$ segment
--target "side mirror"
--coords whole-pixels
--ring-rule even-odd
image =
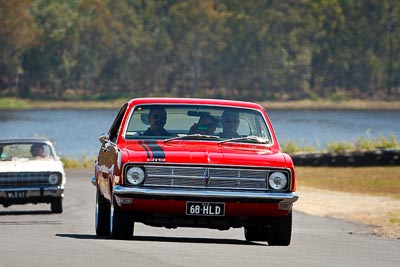
[[[104,133],[105,134],[101,134],[99,137],[99,141],[103,144],[109,140],[109,135]]]

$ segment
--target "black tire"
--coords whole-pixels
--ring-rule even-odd
[[[109,236],[110,230],[110,205],[104,197],[100,194],[99,189],[97,189],[96,196],[96,200],[95,221],[95,225],[96,235],[99,236]]]
[[[58,198],[54,198],[51,202],[50,204],[51,206],[51,212],[53,213],[57,213],[59,214],[63,212],[62,197],[56,197]]]
[[[272,221],[268,232],[268,239],[267,241],[270,246],[287,246],[289,245],[291,241],[292,225],[292,212],[291,212],[286,216],[277,218]]]
[[[115,200],[114,195],[112,198],[112,204],[110,210],[110,237],[114,239],[127,240],[128,240],[132,239],[133,235],[134,227],[134,222],[132,217],[131,214],[120,209]]]
[[[253,226],[250,226],[244,227],[244,233],[246,241],[267,241],[268,228],[267,225],[257,225]]]

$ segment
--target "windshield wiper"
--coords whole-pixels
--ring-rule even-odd
[[[264,137],[254,136],[246,136],[242,137],[238,137],[227,139],[228,140],[219,141],[218,144],[220,144],[228,142],[245,142],[252,143],[265,144],[269,144],[270,142],[270,140]]]
[[[198,140],[219,140],[220,138],[219,136],[211,135],[193,134],[188,134],[190,135],[179,136],[167,139],[164,140],[164,143],[175,140],[189,140],[193,139]]]

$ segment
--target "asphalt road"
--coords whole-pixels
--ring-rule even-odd
[[[0,266],[175,266],[308,266],[400,266],[400,240],[390,240],[369,235],[365,227],[338,220],[309,216],[298,212],[294,212],[292,242],[289,247],[269,247],[266,243],[258,242],[250,243],[244,241],[243,229],[233,229],[226,231],[187,228],[169,229],[148,227],[141,224],[135,224],[135,238],[129,241],[121,241],[95,237],[94,228],[95,188],[90,184],[91,170],[68,170],[66,195],[64,201],[64,212],[60,214],[51,214],[49,205],[27,205],[13,206],[6,208],[0,206]]]

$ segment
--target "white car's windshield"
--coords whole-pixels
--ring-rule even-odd
[[[197,105],[141,105],[135,107],[130,115],[128,123],[125,130],[125,138],[130,139],[167,139],[176,140],[175,137],[181,137],[186,140],[191,139],[196,140],[200,139],[214,141],[221,141],[231,139],[240,142],[248,141],[248,139],[240,138],[249,136],[262,138],[264,140],[271,140],[271,136],[264,118],[261,112],[251,109],[215,106]]]
[[[53,155],[50,146],[45,143],[8,143],[6,144],[0,144],[0,160],[5,161],[20,159],[38,160],[41,159],[45,160],[48,159],[53,159]]]

